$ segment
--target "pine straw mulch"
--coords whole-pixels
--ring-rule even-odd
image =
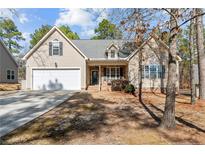
[[[143,102],[139,102],[137,97],[127,94],[119,92],[80,92],[82,93],[77,93],[68,100],[50,111],[31,122],[3,137],[2,140],[2,144],[205,144],[205,102],[199,102],[195,105],[190,105],[189,101],[189,97],[181,95],[177,97],[176,110],[176,115],[177,125],[175,130],[165,130],[159,127],[160,121],[163,114],[165,95],[157,93],[143,93]]]
[[[0,83],[0,91],[7,91],[20,90],[21,88],[21,84],[9,83]]]

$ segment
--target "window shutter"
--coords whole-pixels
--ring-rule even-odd
[[[52,42],[49,42],[49,56],[52,56]]]
[[[62,57],[63,53],[63,42],[59,42],[60,44],[60,54]]]

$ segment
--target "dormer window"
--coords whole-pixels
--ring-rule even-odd
[[[62,42],[60,42],[56,39],[51,42],[49,42],[49,55],[51,56],[53,56],[58,55],[56,56],[60,55],[63,55],[63,49],[62,44],[63,46]]]
[[[111,50],[111,58],[115,58],[116,54],[115,55],[115,50]]]
[[[118,57],[119,53],[118,55],[119,50],[118,46],[114,45],[116,44],[112,44],[110,45],[109,45],[105,54],[108,59],[114,59],[118,58]]]
[[[118,50],[112,50],[114,49],[108,51],[108,58],[112,59],[117,58],[118,58]]]

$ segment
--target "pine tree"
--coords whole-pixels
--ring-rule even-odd
[[[195,53],[195,49],[194,44],[195,44],[194,40],[195,36],[194,38],[195,30],[195,23],[194,21],[196,20],[192,19],[190,23],[189,34],[189,43],[190,59],[190,79],[191,95],[191,103],[194,104],[195,102],[195,79],[194,75],[195,77],[194,70],[195,72],[194,67],[193,64],[194,66]],[[192,14],[192,18],[195,14],[195,13],[193,10]]]
[[[0,37],[12,53],[19,53],[20,49],[22,49],[22,47],[19,43],[19,41],[25,40],[22,35],[22,34],[18,29],[14,22],[10,19],[4,19],[0,21]]]
[[[197,16],[196,21],[196,40],[198,56],[199,78],[199,91],[200,99],[205,99],[205,57],[204,42],[204,38],[203,33],[204,35],[203,28],[203,16]],[[195,10],[196,15],[198,15],[203,14],[203,10],[198,8],[196,9]]]

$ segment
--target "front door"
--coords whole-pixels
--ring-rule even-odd
[[[94,85],[98,84],[98,76],[99,78],[98,74],[98,70],[93,70],[92,73],[91,84]]]

